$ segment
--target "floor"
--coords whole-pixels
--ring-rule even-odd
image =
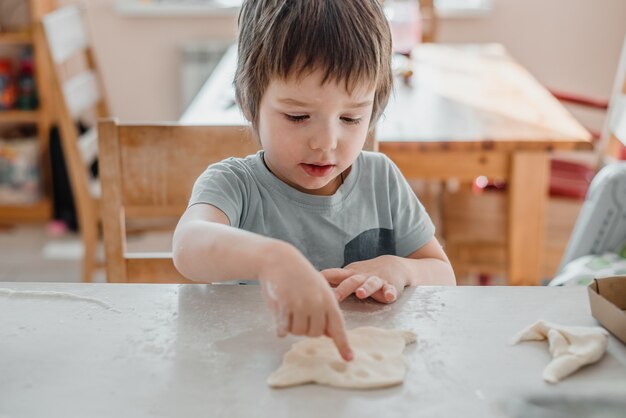
[[[77,234],[72,232],[58,233],[51,233],[46,225],[24,225],[12,227],[0,227],[0,281],[37,282],[80,282],[80,263],[82,251],[81,243]],[[169,251],[171,247],[171,235],[163,233],[152,233],[129,237],[128,246],[130,250],[163,251]],[[103,271],[97,273],[94,282],[105,282],[105,275]]]

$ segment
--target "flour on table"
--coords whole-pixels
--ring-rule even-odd
[[[409,364],[402,353],[406,345],[415,342],[416,334],[410,331],[390,330],[372,327],[362,327],[348,331],[347,335],[354,355],[353,360],[348,362],[342,359],[332,340],[327,337],[308,338],[294,344],[290,350],[284,355],[282,364],[268,379],[269,386],[278,388],[310,383],[316,383],[344,388],[367,389],[394,386],[402,383]]]
[[[108,310],[119,313],[119,312],[107,303],[101,300],[94,298],[79,296],[71,293],[51,291],[22,291],[3,288],[0,288],[0,296],[4,295],[8,298],[40,299],[59,299],[77,301],[96,304]]]

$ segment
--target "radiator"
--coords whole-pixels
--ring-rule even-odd
[[[181,106],[180,110],[182,114],[211,74],[213,70],[225,52],[233,41],[222,41],[208,40],[206,41],[197,41],[186,43],[182,46],[182,55],[180,77],[180,89],[181,93],[180,100]]]

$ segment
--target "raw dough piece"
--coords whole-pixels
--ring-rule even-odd
[[[564,326],[540,320],[519,333],[510,343],[515,344],[523,341],[542,340],[549,340],[549,349],[553,359],[545,368],[543,372],[543,379],[550,383],[556,383],[586,365],[598,361],[605,353],[608,342],[608,333],[605,329],[598,327],[578,327]]]
[[[272,387],[284,387],[313,382],[337,387],[361,389],[386,387],[401,384],[408,366],[406,359],[402,353],[406,345],[415,342],[416,334],[410,331],[389,330],[372,327],[363,327],[350,330],[347,334],[354,356],[352,361],[346,362],[340,356],[332,340],[327,337],[308,338],[295,344],[284,356],[282,365],[268,378],[268,384]]]

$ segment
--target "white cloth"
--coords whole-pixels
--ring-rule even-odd
[[[598,327],[580,327],[564,326],[541,320],[522,331],[511,340],[512,345],[523,341],[548,340],[550,352],[553,358],[543,371],[543,379],[550,383],[556,383],[573,373],[585,365],[597,362],[605,353],[608,343],[608,333],[605,329]]]

